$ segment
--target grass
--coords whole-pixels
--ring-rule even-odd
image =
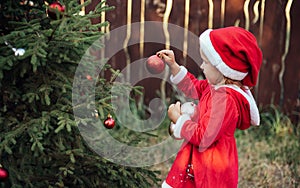
[[[299,122],[293,125],[288,116],[284,114],[275,106],[271,106],[261,112],[262,121],[261,126],[256,128],[254,127],[246,131],[237,131],[236,135],[239,154],[239,187],[270,187],[295,188],[300,186],[300,144],[299,131]]]

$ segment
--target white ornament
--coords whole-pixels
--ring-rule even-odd
[[[180,108],[181,108],[181,114],[186,114],[190,117],[194,115],[195,111],[196,104],[192,102],[186,102],[182,104]],[[169,126],[169,133],[173,138],[177,140],[181,140],[181,138],[178,138],[174,136],[174,132],[176,124],[175,125],[172,121]]]
[[[181,106],[181,114],[187,114],[191,117],[194,113],[195,111],[195,107],[196,105],[192,102],[185,102],[187,103],[183,103]]]
[[[11,49],[15,52],[15,56],[23,56],[25,52],[25,49],[20,48],[18,49],[13,48]]]
[[[15,52],[15,56],[23,56],[25,52],[25,49],[21,48],[15,49],[17,48],[15,48],[10,44],[6,41],[5,40],[5,44]]]

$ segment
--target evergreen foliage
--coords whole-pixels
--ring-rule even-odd
[[[133,168],[121,166],[107,161],[94,153],[86,146],[79,132],[73,116],[72,97],[72,87],[75,71],[82,56],[91,44],[102,35],[100,28],[106,26],[107,22],[96,24],[92,24],[90,20],[97,17],[99,18],[102,11],[109,11],[114,7],[102,6],[103,0],[94,10],[85,15],[79,15],[80,10],[91,2],[87,1],[83,6],[74,0],[66,0],[60,1],[66,8],[61,19],[58,14],[56,19],[49,18],[46,13],[47,5],[41,0],[21,1],[1,1],[0,6],[1,33],[0,44],[0,89],[1,93],[0,104],[0,162],[9,172],[9,178],[6,182],[0,183],[0,186],[15,187],[149,187],[157,181],[156,172],[143,168]],[[100,77],[97,82],[97,100],[101,118],[111,110],[109,99],[110,81]],[[25,54],[21,56],[16,56],[14,49],[25,49]],[[106,67],[109,71],[115,72],[111,67]],[[120,135],[121,138],[128,135]]]

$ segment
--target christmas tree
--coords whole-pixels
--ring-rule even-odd
[[[82,14],[82,9],[88,5],[90,0],[82,4],[74,0],[64,0],[60,2],[36,0],[21,0],[19,1],[1,1],[0,6],[1,33],[0,44],[0,89],[1,93],[0,106],[0,160],[1,168],[10,174],[6,177],[2,177],[0,185],[4,187],[149,187],[157,182],[157,173],[145,168],[124,166],[113,163],[98,155],[88,147],[79,132],[73,112],[72,96],[89,96],[87,91],[89,84],[96,79],[96,93],[94,97],[98,103],[91,107],[89,105],[83,106],[78,105],[78,109],[82,109],[85,113],[79,123],[89,126],[93,120],[99,120],[103,121],[112,109],[109,98],[111,85],[110,80],[100,76],[96,76],[86,72],[81,72],[81,85],[86,85],[76,92],[72,92],[75,72],[83,55],[93,42],[103,35],[101,28],[107,26],[107,22],[92,24],[91,19],[100,17],[102,12],[111,10],[113,7],[106,5],[105,1],[101,1],[95,9],[86,14]],[[113,78],[118,72],[107,65],[102,67],[102,71],[108,71]],[[130,131],[119,131],[118,137],[127,138]],[[87,64],[94,72],[97,67]],[[138,136],[134,136],[137,141]]]

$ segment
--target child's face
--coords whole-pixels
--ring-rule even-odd
[[[200,49],[200,54],[203,60],[203,62],[200,68],[203,69],[203,72],[206,78],[210,84],[215,85],[222,84],[223,80],[224,82],[224,77],[222,73],[208,61],[208,59]]]

